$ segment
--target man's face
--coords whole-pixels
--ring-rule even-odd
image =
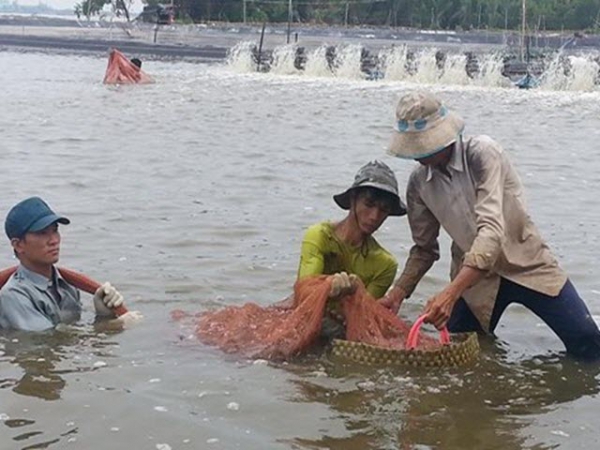
[[[454,143],[453,143],[446,147],[442,150],[430,156],[416,159],[419,163],[425,166],[430,166],[436,168],[444,168],[447,164],[450,159],[454,147]]]
[[[388,202],[387,202],[382,199],[378,199],[368,194],[361,193],[354,198],[354,209],[358,225],[361,231],[366,235],[371,235],[378,229],[389,215],[391,211],[391,207]]]
[[[37,232],[28,232],[22,239],[13,239],[11,242],[15,251],[22,262],[32,265],[51,265],[56,263],[59,259],[61,237],[58,231],[58,224],[54,223],[42,230]]]

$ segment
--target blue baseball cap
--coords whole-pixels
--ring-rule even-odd
[[[40,231],[57,222],[66,225],[71,221],[65,217],[59,216],[52,211],[48,204],[38,197],[31,197],[20,202],[10,210],[5,220],[5,232],[9,239],[24,237],[26,233]]]

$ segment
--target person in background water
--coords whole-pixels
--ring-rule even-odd
[[[404,299],[411,295],[418,283],[440,256],[438,238],[442,226],[452,239],[451,283],[427,301],[425,309],[426,321],[440,329],[446,325],[451,332],[483,331],[493,333],[505,309],[513,302],[528,308],[544,321],[564,343],[569,354],[586,359],[600,358],[600,332],[585,304],[549,249],[527,212],[520,178],[502,147],[488,136],[463,137],[464,123],[462,118],[447,109],[433,94],[426,92],[413,92],[402,97],[397,106],[395,131],[389,152],[397,157],[416,160],[421,164],[412,171],[407,188],[408,217],[414,243],[402,274],[381,303],[396,312]]]
[[[130,58],[130,62],[139,69],[143,68],[142,67],[142,61],[140,59],[136,58],[132,58],[131,60]]]
[[[5,220],[5,230],[16,256],[20,263],[15,273],[0,291],[0,329],[14,329],[32,331],[40,331],[52,328],[61,323],[71,323],[79,320],[82,309],[79,291],[64,280],[54,265],[59,259],[61,238],[58,228],[59,224],[66,225],[70,223],[68,218],[56,215],[40,197],[32,197],[20,202],[11,209]],[[123,303],[123,297],[108,281],[96,290],[93,300],[97,316],[114,318],[113,308],[117,307]]]
[[[393,282],[397,269],[397,262],[393,255],[381,246],[372,235],[378,230],[388,216],[401,216],[406,214],[406,208],[399,196],[397,180],[392,170],[382,162],[374,161],[367,164],[358,171],[352,184],[347,190],[333,197],[337,205],[348,212],[347,216],[339,222],[321,222],[310,227],[306,232],[303,239],[297,279],[323,274],[332,276],[331,288],[326,315],[323,325],[323,334],[327,336],[341,336],[344,331],[340,302],[343,297],[354,292],[356,288],[356,278],[360,279],[374,299],[382,297]]]

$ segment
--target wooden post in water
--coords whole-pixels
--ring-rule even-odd
[[[288,14],[287,33],[287,44],[289,44],[290,43],[290,39],[291,23],[293,17],[292,4],[292,0],[288,0]]]
[[[263,23],[259,45],[257,63],[257,71],[261,72],[260,71],[261,63],[262,45],[263,46],[264,35],[266,24],[266,22],[263,22]]]
[[[157,18],[154,31],[153,43],[155,43],[156,45],[157,39],[157,35],[159,28],[160,24],[159,26],[160,17],[157,11]]]
[[[524,61],[525,44],[526,24],[526,0],[522,0],[522,27],[521,46],[520,53],[521,61]]]

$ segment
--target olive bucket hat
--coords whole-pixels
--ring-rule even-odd
[[[464,121],[459,115],[448,110],[431,92],[417,91],[405,95],[399,100],[396,111],[396,121],[393,135],[388,153],[394,156],[407,159],[415,159],[424,158],[437,153],[458,140],[464,129]]]
[[[391,168],[384,163],[379,161],[372,161],[360,168],[355,176],[353,184],[344,192],[333,196],[334,200],[338,206],[345,210],[349,210],[350,206],[351,192],[359,188],[370,187],[392,194],[395,200],[392,206],[390,215],[395,216],[401,216],[406,214],[406,207],[399,195],[398,190],[398,184],[395,175]]]

